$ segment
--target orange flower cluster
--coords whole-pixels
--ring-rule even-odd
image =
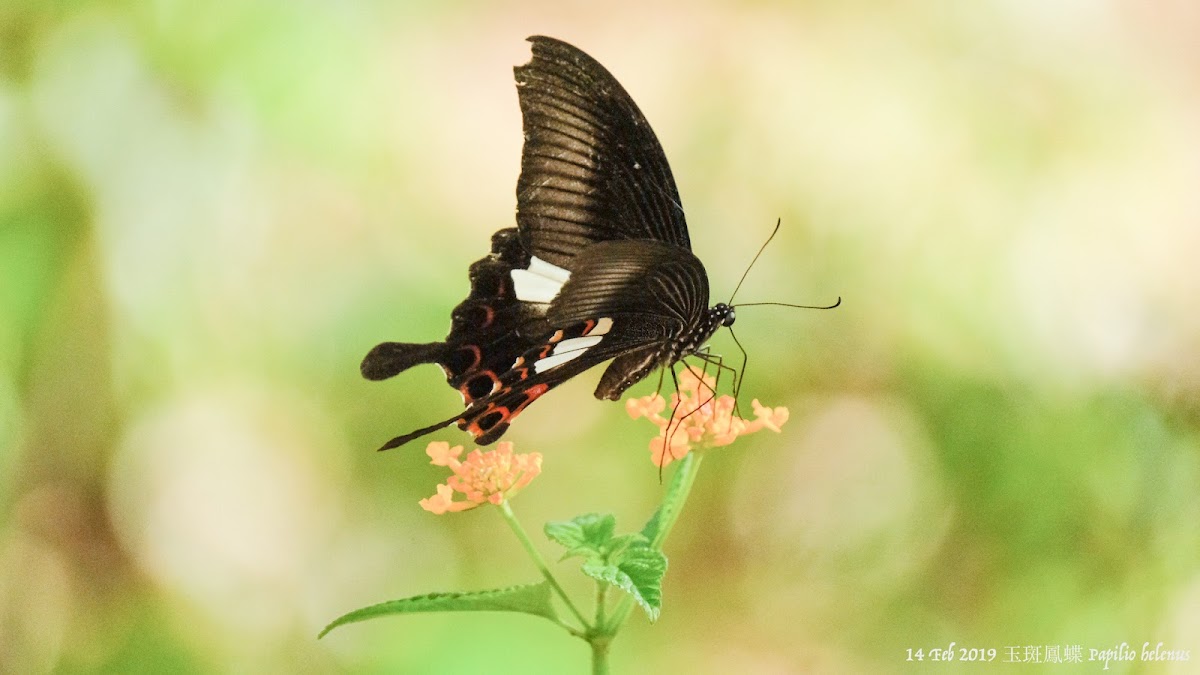
[[[714,395],[715,379],[705,374],[702,380],[688,369],[683,372],[678,379],[679,390],[671,396],[671,406],[676,412],[670,421],[661,415],[668,403],[658,394],[627,400],[626,410],[634,420],[644,416],[659,427],[659,434],[649,442],[652,460],[657,466],[662,467],[685,456],[690,450],[730,445],[737,437],[766,428],[778,433],[790,414],[786,407],[765,407],[756,398],[752,403],[755,419],[747,420],[734,415],[734,398],[727,395],[718,397]]]
[[[540,453],[514,454],[511,442],[499,442],[494,450],[486,452],[476,449],[469,453],[464,461],[458,460],[464,448],[460,446],[451,447],[447,442],[430,442],[426,451],[434,465],[449,467],[453,472],[445,484],[438,484],[435,495],[419,502],[421,507],[435,514],[469,510],[486,503],[497,505],[512,497],[532,481],[541,471],[542,457]],[[453,500],[456,492],[465,496],[465,500]]]

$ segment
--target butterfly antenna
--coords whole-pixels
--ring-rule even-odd
[[[730,298],[727,304],[731,305],[736,294],[745,280],[750,270],[757,261],[767,246],[772,240],[780,228],[781,224],[781,218],[779,218],[772,232],[756,254],[743,274]]]
[[[837,299],[833,304],[825,306],[813,306],[776,302],[767,302],[741,303],[735,307],[760,306],[782,306],[786,307],[825,310],[832,309],[840,306],[842,299],[839,295]]]

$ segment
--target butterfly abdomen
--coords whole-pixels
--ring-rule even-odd
[[[604,373],[594,393],[596,399],[618,401],[627,389],[643,379],[654,370],[663,364],[664,356],[657,344],[614,359]]]

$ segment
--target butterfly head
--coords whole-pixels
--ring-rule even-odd
[[[728,327],[732,326],[736,319],[735,308],[725,303],[717,303],[710,311],[712,317],[718,321],[721,326]]]

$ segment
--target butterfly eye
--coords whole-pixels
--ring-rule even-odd
[[[735,321],[736,317],[735,311],[731,306],[727,312],[724,316],[722,320],[721,325],[725,327],[729,327],[733,325]]]

